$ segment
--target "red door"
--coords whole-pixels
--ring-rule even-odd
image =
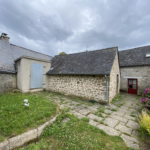
[[[128,79],[128,93],[133,94],[137,94],[137,79]]]

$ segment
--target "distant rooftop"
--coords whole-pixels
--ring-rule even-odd
[[[31,57],[33,57],[46,60],[51,60],[52,58],[53,57],[45,54],[44,54],[28,49],[15,45],[9,43],[9,38],[6,33],[2,33],[0,40],[0,71],[6,71],[10,72],[10,71],[14,72],[15,70],[14,64],[14,60],[24,55]]]
[[[146,65],[150,65],[150,57],[146,57],[146,55],[150,54],[150,45],[147,46],[139,47],[131,49],[119,51],[119,57],[120,65],[121,67],[130,66],[139,66]]]

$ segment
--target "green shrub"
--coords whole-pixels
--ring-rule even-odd
[[[147,114],[146,110],[143,110],[141,115],[139,117],[139,122],[141,126],[141,131],[149,134],[150,136],[150,115]]]

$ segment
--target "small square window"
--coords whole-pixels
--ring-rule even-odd
[[[136,89],[136,85],[133,85],[133,89]]]
[[[129,85],[132,85],[132,80],[129,80]]]
[[[133,80],[133,84],[136,84],[136,80]]]
[[[146,57],[150,57],[150,54],[146,54]]]

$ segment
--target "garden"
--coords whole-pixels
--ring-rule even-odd
[[[55,104],[51,101],[45,97],[45,95],[39,93],[35,94],[27,93],[28,94],[16,93],[2,93],[4,94],[0,94],[0,142],[1,142],[9,138],[13,137],[31,129],[37,127],[42,124],[49,120],[58,113],[59,110],[56,104]],[[24,105],[23,100],[26,99],[27,99],[29,104],[29,106],[24,106],[23,103]]]
[[[1,142],[37,127],[42,124],[54,117],[60,111],[56,104],[56,98],[60,101],[59,103],[65,104],[68,97],[73,102],[79,102],[87,107],[91,107],[92,104],[90,102],[86,102],[80,98],[73,96],[65,96],[60,93],[46,92],[38,92],[36,93],[29,93],[25,94],[17,93],[6,93],[0,94],[0,118],[2,118],[0,121],[0,138]],[[120,149],[125,150],[129,150],[133,148],[127,147],[125,143],[121,137],[117,136],[111,136],[107,134],[102,130],[95,127],[89,124],[89,118],[83,118],[79,119],[69,112],[70,108],[66,108],[62,110],[61,109],[61,113],[53,124],[46,127],[40,137],[40,138],[35,140],[28,144],[23,145],[22,149],[28,150],[35,149],[45,149],[49,150],[54,149],[112,149],[116,150]],[[28,99],[29,106],[23,106],[24,99]]]
[[[62,150],[66,149],[71,150],[80,150],[89,149],[96,150],[101,149],[101,150],[105,149],[118,150],[131,150],[132,148],[127,147],[122,138],[118,136],[111,136],[105,133],[104,131],[97,128],[89,124],[88,125],[89,120],[90,119],[86,118],[79,119],[72,114],[70,113],[66,113],[66,112],[64,109],[60,116],[58,116],[55,122],[51,125],[45,128],[40,138],[40,140],[25,147],[19,149],[22,150],[37,150],[41,149],[48,150]],[[69,118],[67,119],[68,121],[67,122],[63,122],[64,118]]]

